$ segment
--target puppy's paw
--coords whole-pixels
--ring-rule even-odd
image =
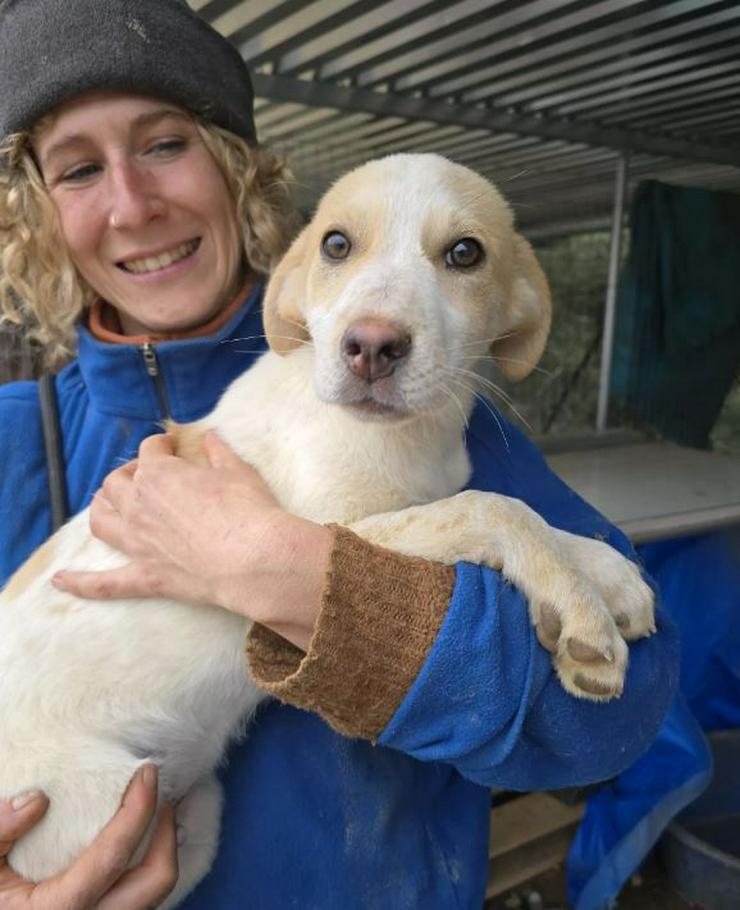
[[[175,888],[163,903],[159,905],[160,910],[174,910],[209,871],[217,850],[223,799],[222,786],[212,773],[201,778],[182,798],[176,808],[179,877]]]
[[[601,541],[560,532],[560,540],[574,566],[596,589],[603,599],[623,638],[629,642],[655,633],[654,600],[653,590],[644,582],[637,566],[609,545]]]
[[[613,618],[598,596],[585,596],[574,592],[574,596],[561,604],[547,602],[539,605],[535,612],[535,630],[540,643],[552,654],[553,664],[564,688],[573,695],[595,701],[604,701],[621,696],[628,659],[628,649]]]

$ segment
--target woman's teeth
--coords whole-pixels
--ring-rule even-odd
[[[163,253],[155,257],[150,257],[128,261],[120,264],[124,270],[139,274],[152,272],[160,270],[192,254],[196,249],[199,243],[198,238],[184,243],[177,247],[169,251]]]

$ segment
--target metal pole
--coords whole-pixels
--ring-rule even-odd
[[[603,432],[606,428],[608,412],[609,390],[612,358],[618,276],[620,260],[623,218],[627,180],[628,162],[628,153],[623,153],[618,160],[615,180],[614,201],[611,230],[607,288],[602,340],[601,365],[596,428],[598,432]]]

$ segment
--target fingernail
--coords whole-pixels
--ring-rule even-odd
[[[157,778],[157,766],[153,764],[148,764],[143,766],[142,777],[144,783],[147,788],[152,789],[156,788]]]
[[[41,791],[37,790],[31,790],[17,795],[10,800],[10,804],[14,811],[19,811],[27,806],[32,802],[41,797]]]
[[[66,590],[65,578],[62,572],[54,573],[51,580],[53,585],[57,588],[62,590]]]
[[[187,838],[187,833],[186,828],[182,825],[176,825],[176,841],[178,846],[182,846],[186,842]]]

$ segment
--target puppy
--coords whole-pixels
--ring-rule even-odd
[[[299,236],[272,277],[264,303],[265,327],[272,350],[228,389],[213,413],[196,424],[172,428],[182,456],[198,459],[204,431],[214,429],[263,475],[285,508],[316,521],[346,523],[363,537],[405,553],[448,563],[467,560],[499,568],[526,596],[540,640],[550,649],[562,684],[575,695],[600,700],[620,694],[628,652],[616,620],[636,638],[653,630],[652,595],[634,566],[606,545],[552,529],[523,503],[503,496],[460,491],[471,475],[462,432],[475,396],[458,371],[471,368],[471,356],[493,355],[506,375],[516,379],[528,374],[543,350],[551,318],[547,284],[528,244],[513,231],[510,209],[495,188],[481,177],[436,155],[400,155],[369,163],[345,176],[326,194],[312,223]],[[261,697],[246,678],[242,650],[248,622],[224,610],[161,600],[90,603],[59,592],[49,582],[57,568],[104,569],[124,565],[125,557],[90,536],[87,513],[79,514],[54,536],[15,574],[0,597],[0,796],[38,787],[48,792],[52,806],[43,821],[14,847],[9,862],[24,877],[41,880],[67,867],[114,813],[129,779],[145,760],[159,764],[162,798],[180,801],[179,820],[200,833],[180,850],[180,884],[165,906],[176,905],[208,870],[216,847],[221,796],[211,773],[230,738],[240,733]]]

